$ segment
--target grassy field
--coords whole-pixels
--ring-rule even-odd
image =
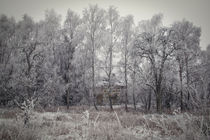
[[[12,139],[20,140],[33,140],[37,139],[50,140],[67,140],[71,139],[76,140],[160,140],[164,139],[167,140],[197,140],[208,139],[209,137],[204,133],[204,129],[208,130],[208,127],[204,128],[203,126],[205,118],[193,115],[188,113],[166,114],[159,114],[151,113],[153,114],[137,112],[133,111],[125,112],[123,108],[118,107],[112,112],[108,111],[108,109],[104,108],[99,111],[95,111],[92,107],[81,106],[79,107],[72,107],[67,111],[64,107],[54,108],[49,109],[44,111],[40,110],[34,111],[31,116],[29,125],[25,126],[23,124],[21,113],[18,109],[0,109],[0,140],[14,140]]]

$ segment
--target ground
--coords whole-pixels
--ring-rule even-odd
[[[79,107],[71,107],[68,111],[63,107],[53,108],[46,110],[37,110],[32,113],[30,120],[29,125],[25,126],[23,125],[23,121],[21,115],[21,111],[15,108],[11,109],[0,109],[0,139],[4,139],[7,140],[11,139],[24,140],[33,139],[54,140],[72,140],[70,139],[81,140],[148,140],[169,140],[204,139],[208,139],[202,132],[201,134],[202,129],[200,129],[201,123],[201,117],[187,113],[162,114],[150,113],[143,113],[139,111],[133,111],[125,112],[123,108],[117,107],[113,107],[115,108],[113,112],[108,111],[108,109],[104,108],[100,108],[100,111],[95,111],[93,107],[81,106]]]

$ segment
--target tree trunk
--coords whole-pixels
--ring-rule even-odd
[[[186,73],[187,87],[187,98],[188,102],[187,107],[189,110],[190,102],[190,98],[189,85],[189,68],[188,64],[189,60],[187,55],[185,52],[185,59],[186,69]]]
[[[94,76],[95,78],[94,67],[94,60],[93,58],[92,72],[92,94],[94,106],[97,111],[98,109],[96,104],[96,100],[95,87],[95,80]]]
[[[113,109],[111,95],[112,90],[111,89],[111,83],[112,69],[112,45],[111,43],[109,50],[110,52],[110,57],[109,68],[109,72],[108,76],[109,82],[108,88],[109,90],[108,94],[109,98],[109,102],[111,111],[113,111]],[[112,44],[112,37],[111,38],[111,42]],[[112,34],[110,35],[112,36]]]
[[[149,92],[148,102],[148,106],[147,110],[149,111],[151,107],[151,88]]]
[[[136,84],[136,76],[135,78],[136,74],[136,62],[137,64],[136,60],[134,60],[134,64],[133,77],[133,103],[135,111],[136,109],[136,99],[135,94],[136,88],[135,90]]]
[[[94,108],[98,111],[98,108],[96,104],[96,96],[94,94],[93,100],[94,104]]]
[[[126,86],[125,93],[125,110],[128,111],[128,106],[127,108],[128,101],[127,97],[128,99],[127,94],[127,88]]]
[[[135,90],[136,92],[135,85],[136,82],[135,77],[135,71],[134,73],[133,86],[133,103],[135,111],[136,109],[136,101]]]
[[[66,94],[66,99],[67,105],[67,109],[69,109],[69,89],[67,89]]]
[[[125,110],[128,111],[128,107],[127,106],[128,102],[128,98],[127,91],[128,93],[127,86],[127,67],[125,65]]]
[[[109,96],[109,100],[110,106],[110,110],[113,111],[112,100],[110,94]]]
[[[157,112],[160,113],[161,113],[161,99],[159,95],[157,95],[156,98],[157,98],[156,101]]]
[[[127,108],[128,101],[128,97],[127,93],[128,95],[127,82],[127,51],[128,53],[127,48],[127,42],[126,40],[125,48],[125,52],[124,56],[125,54],[124,58],[125,56],[124,60],[124,64],[125,62],[124,67],[124,74],[125,78],[124,76],[125,80],[125,110],[128,111],[128,106]]]
[[[159,86],[155,89],[157,90],[156,97],[156,107],[158,108],[156,108],[158,113],[161,113],[162,111],[162,94]]]
[[[180,95],[181,93],[180,102],[180,106],[182,112],[183,110],[183,89],[182,76],[182,65],[180,61],[181,61],[180,59],[179,64],[179,70],[180,84]]]
[[[136,103],[135,94],[133,92],[133,102],[134,108],[136,111]]]
[[[109,78],[109,92],[108,93],[109,103],[111,111],[113,111],[112,101],[111,96],[111,91],[112,93],[111,86],[111,82]]]
[[[91,36],[92,46],[92,94],[94,106],[97,111],[98,109],[96,104],[96,100],[95,87],[95,42],[94,38],[95,36],[94,31]]]

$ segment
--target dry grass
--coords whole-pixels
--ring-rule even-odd
[[[1,113],[0,126],[0,139],[8,140],[15,136],[15,137],[20,136],[20,139],[29,139],[32,137],[36,139],[56,139],[66,140],[70,139],[101,140],[123,140],[148,139],[148,140],[152,139],[156,140],[161,139],[183,140],[188,139],[194,140],[201,139],[209,139],[208,135],[209,129],[207,125],[201,125],[204,124],[209,123],[206,118],[202,120],[199,116],[192,115],[188,113],[178,114],[174,115],[158,114],[143,114],[145,113],[130,111],[132,112],[126,112],[121,108],[115,109],[115,112],[111,112],[104,108],[99,111],[95,111],[92,107],[90,108],[86,106],[81,106],[79,107],[71,107],[68,111],[63,107],[57,108],[48,112],[34,112],[30,124],[29,128],[26,129],[21,123],[21,120],[10,117],[10,119],[5,119],[4,114],[5,113]],[[9,114],[8,111],[4,110],[6,114]]]
[[[31,126],[27,127],[24,127],[23,124],[17,123],[18,122],[8,123],[9,122],[5,123],[5,122],[0,124],[0,139],[3,140],[39,140],[43,138],[41,134],[39,129],[35,127]]]
[[[0,118],[8,119],[12,119],[17,117],[17,116],[20,112],[21,111],[16,108],[11,108],[9,109],[0,109]]]

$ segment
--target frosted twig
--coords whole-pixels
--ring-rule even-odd
[[[121,123],[118,116],[116,112],[114,111],[115,114],[120,128],[122,127],[121,124]]]
[[[94,122],[94,130],[96,125],[98,119],[100,115],[101,114],[98,114]]]

